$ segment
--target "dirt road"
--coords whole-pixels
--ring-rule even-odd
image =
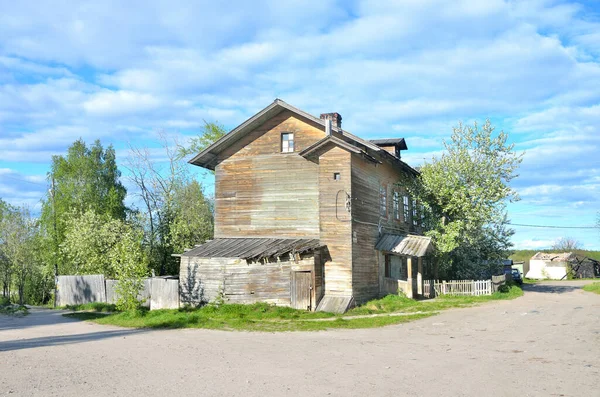
[[[69,320],[52,311],[35,310],[25,318],[0,317],[0,395],[23,396],[164,396],[191,395],[214,396],[459,396],[600,396],[600,296],[582,291],[580,282],[562,282],[527,286],[525,296],[514,301],[498,302],[474,308],[454,310],[420,321],[377,329],[343,330],[309,333],[254,333],[199,330],[173,330],[161,331],[131,330]]]

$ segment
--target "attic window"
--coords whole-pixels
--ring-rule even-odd
[[[294,134],[292,133],[282,133],[281,136],[281,152],[284,153],[289,153],[294,152]]]

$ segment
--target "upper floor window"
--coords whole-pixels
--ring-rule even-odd
[[[399,196],[400,198],[399,192],[395,191],[393,193],[393,215],[395,220],[400,220],[400,211],[399,204],[400,206],[399,199],[400,201]]]
[[[409,223],[409,214],[410,216],[409,207],[409,197],[405,195],[404,197],[403,195],[403,215],[404,221],[405,223]]]
[[[386,185],[381,185],[380,188],[380,216],[385,217],[387,217],[387,189]]]
[[[419,222],[418,215],[418,210],[417,201],[413,199],[412,204],[412,213],[413,225],[416,226],[418,225],[418,220]]]
[[[282,133],[281,136],[281,152],[284,153],[289,153],[294,152],[294,134],[292,133]]]

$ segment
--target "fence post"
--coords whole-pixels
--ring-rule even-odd
[[[446,282],[444,279],[442,282],[442,288],[443,294],[446,294]]]

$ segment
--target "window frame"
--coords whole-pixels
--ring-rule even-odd
[[[410,199],[408,195],[403,195],[403,213],[404,223],[408,224],[410,221],[409,216],[410,218],[410,209],[409,207],[410,203]]]
[[[295,137],[293,132],[283,132],[281,133],[280,142],[280,152],[283,153],[294,153],[295,151]],[[287,145],[287,150],[284,150],[284,141]],[[284,139],[284,135],[286,138],[288,139]],[[290,148],[291,147],[291,150],[289,150]],[[291,145],[290,144],[291,141]]]
[[[392,196],[392,205],[393,219],[397,221],[401,221],[400,214],[400,193],[396,190],[394,190]]]
[[[387,192],[387,185],[385,184],[380,184],[379,195],[379,213],[380,217],[387,219],[388,217],[388,213]]]
[[[412,202],[412,220],[413,226],[418,226],[419,221],[418,210],[418,204],[416,199],[413,199]]]

